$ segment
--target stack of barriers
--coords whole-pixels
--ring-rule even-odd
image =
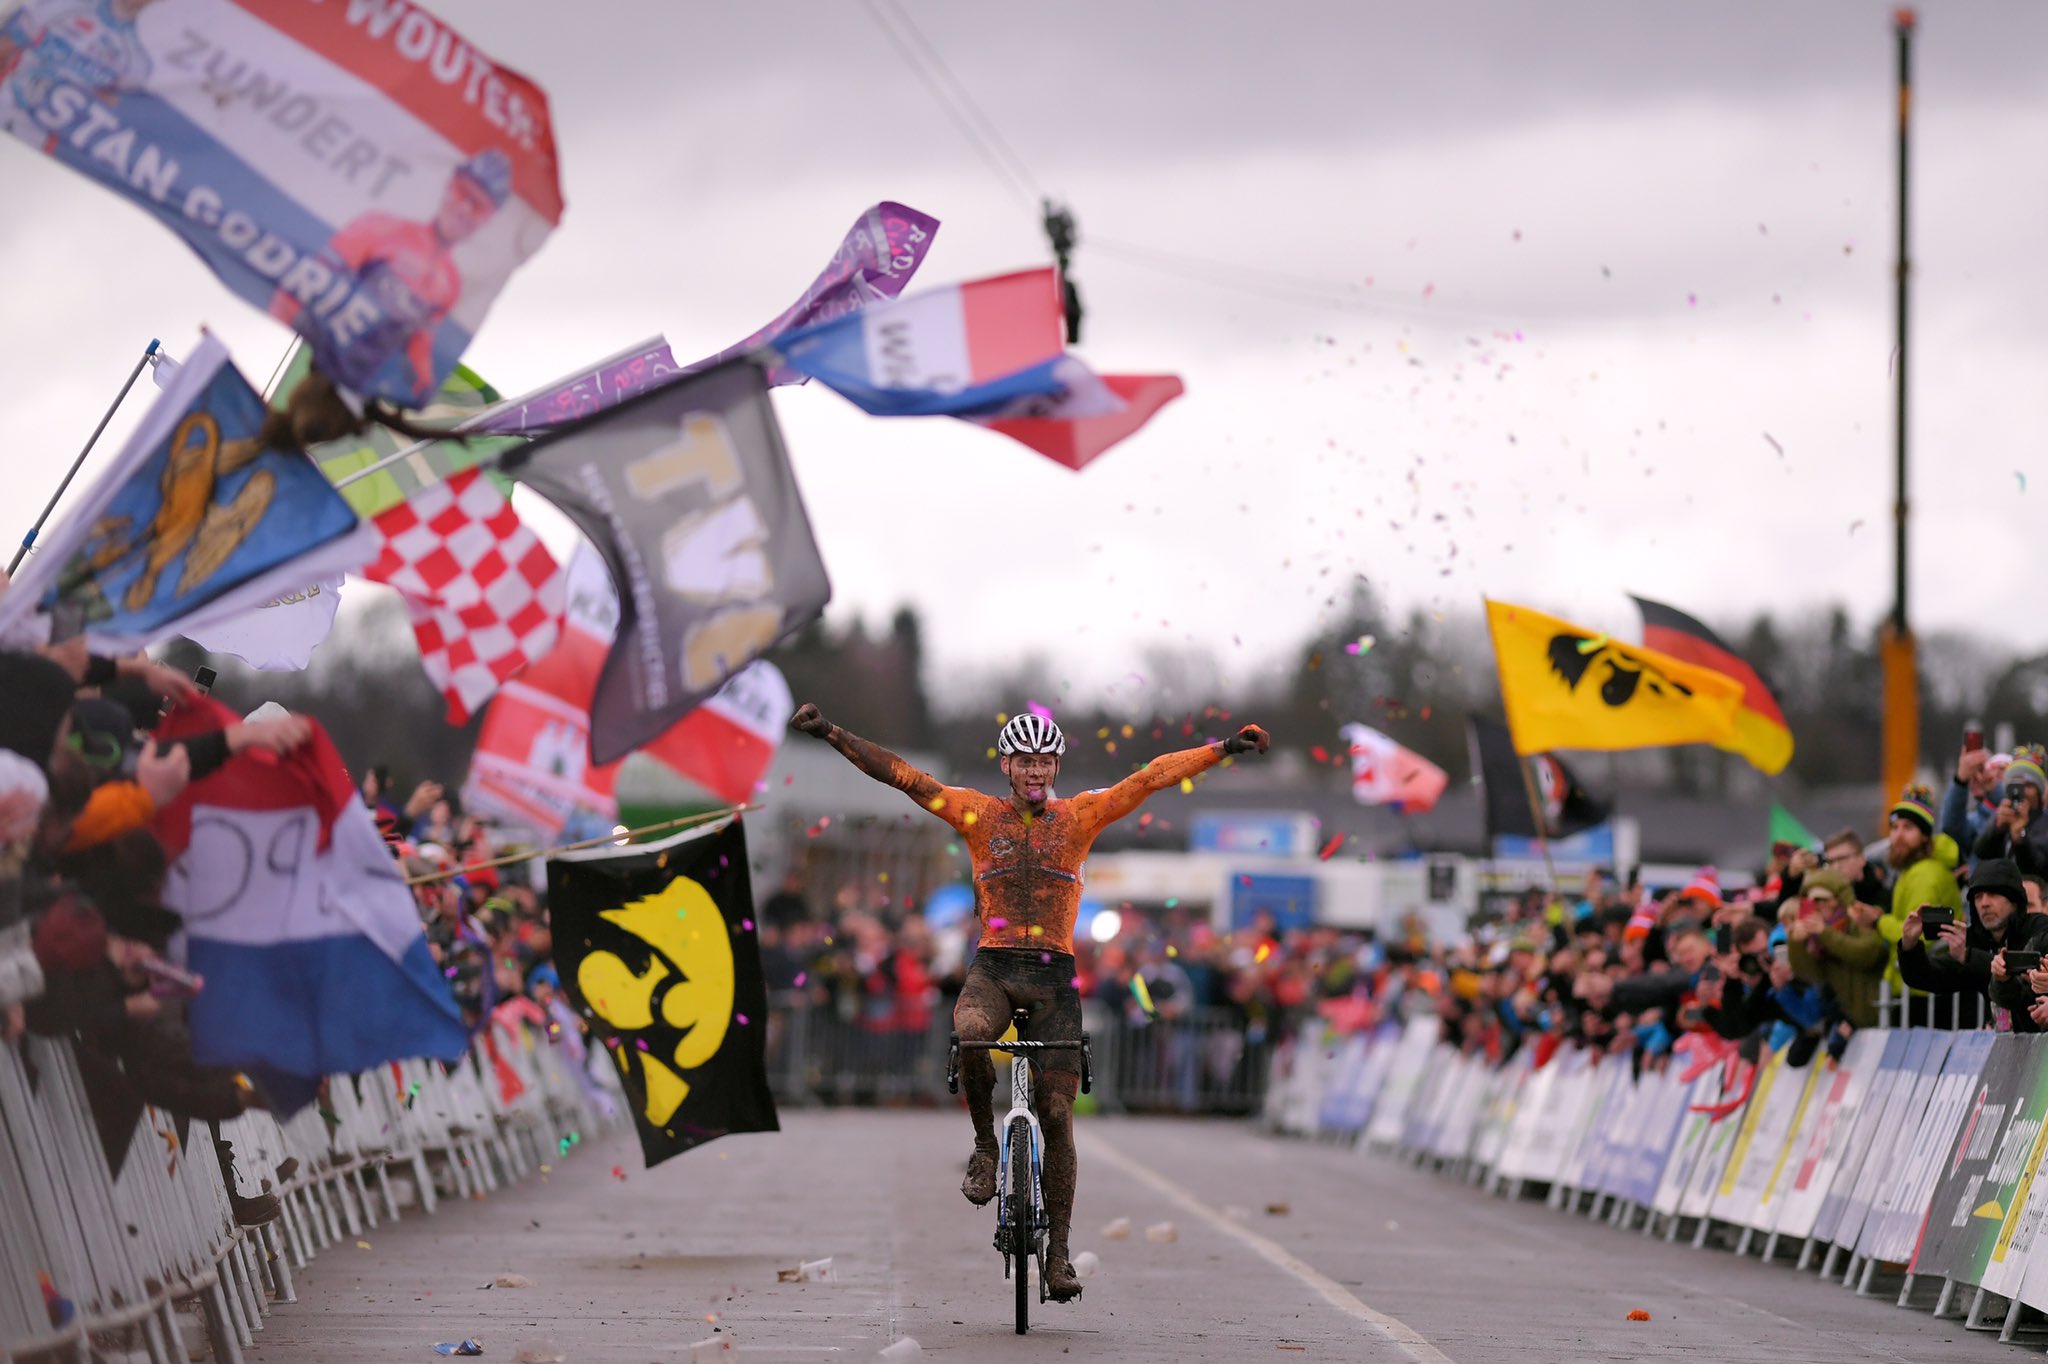
[[[1349,1036],[1326,1035],[1319,1021],[1304,1024],[1275,1055],[1261,1121],[1275,1133],[1346,1143],[1515,1198],[1540,1194],[1552,1210],[1604,1221],[1616,1229],[1752,1254],[1869,1296],[1880,1293],[2010,1340],[2039,1326],[2048,1306],[2048,1179],[2035,1177],[2048,1151],[2048,1036],[1924,1028],[1866,1029],[1855,1034],[1838,1062],[1821,1053],[1795,1066],[1788,1052],[1693,1040],[1657,1068],[1638,1068],[1633,1058],[1565,1046],[1538,1065],[1526,1046],[1503,1066],[1440,1042],[1438,1020],[1425,1018]]]
[[[430,1215],[439,1189],[461,1199],[505,1187],[618,1119],[616,1071],[600,1051],[582,1074],[571,1052],[527,1025],[498,1022],[454,1065],[415,1060],[329,1078],[325,1103],[306,1107],[284,1122],[259,1109],[218,1125],[245,1194],[274,1191],[282,1204],[277,1219],[258,1227],[237,1226],[209,1126],[145,1107],[118,1176],[112,1176],[69,1043],[32,1037],[0,1047],[0,1362],[94,1357],[95,1343],[122,1333],[155,1364],[189,1358],[180,1311],[195,1311],[214,1358],[237,1364],[274,1304],[296,1302],[291,1275],[324,1248],[355,1239],[414,1200]]]

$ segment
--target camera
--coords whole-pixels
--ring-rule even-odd
[[[2004,797],[2007,802],[2015,806],[2021,805],[2025,801],[2028,792],[2032,789],[2029,783],[2023,782],[2014,782],[2007,784],[2004,790]]]

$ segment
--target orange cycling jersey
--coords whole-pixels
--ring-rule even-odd
[[[1163,755],[1115,785],[1067,799],[1051,799],[1038,811],[1021,810],[1011,798],[946,785],[885,749],[834,726],[828,740],[869,776],[897,787],[959,832],[971,855],[977,909],[983,924],[980,946],[1072,953],[1082,889],[1082,866],[1097,836],[1110,824],[1137,809],[1149,795],[1179,784],[1216,765],[1225,755],[1220,743]]]

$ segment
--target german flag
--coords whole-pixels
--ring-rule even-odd
[[[1743,696],[1735,717],[1735,736],[1732,741],[1718,742],[1716,746],[1742,756],[1766,775],[1776,775],[1786,767],[1794,751],[1794,739],[1777,702],[1753,667],[1724,643],[1707,625],[1673,607],[1639,597],[1633,597],[1643,617],[1643,646],[1726,676],[1741,685]]]

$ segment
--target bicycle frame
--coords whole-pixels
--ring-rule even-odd
[[[1036,1114],[1032,1109],[1032,1088],[1029,1059],[1020,1052],[1011,1056],[1011,1106],[1000,1127],[997,1182],[998,1231],[1011,1233],[1002,1243],[1006,1257],[1012,1254],[1019,1256],[1015,1272],[1023,1272],[1023,1255],[1043,1253],[1042,1239],[1049,1227],[1044,1205],[1042,1177],[1043,1133]],[[1021,1241],[1006,1219],[1009,1202],[1009,1172],[1011,1168],[1011,1134],[1018,1117],[1026,1121],[1030,1144],[1028,1159],[1032,1185],[1030,1193],[1030,1225],[1022,1230]]]

